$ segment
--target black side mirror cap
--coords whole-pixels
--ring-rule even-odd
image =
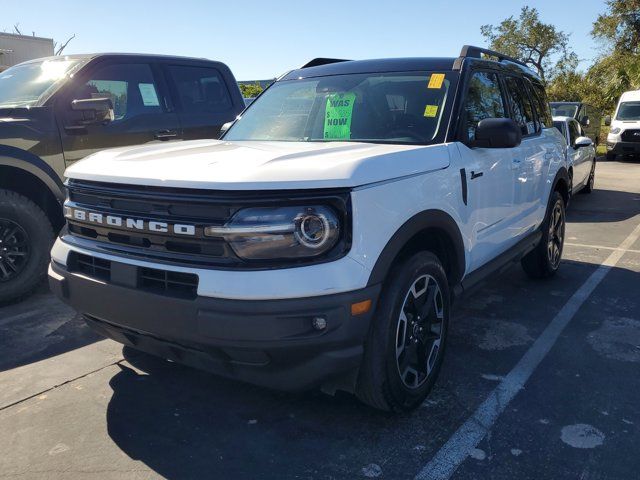
[[[114,120],[115,116],[111,99],[107,98],[92,98],[88,99],[76,99],[71,102],[71,110],[83,112],[83,117],[80,121],[80,123],[85,125],[106,123]]]
[[[610,126],[611,124],[611,117],[610,115],[606,115],[604,118],[604,125],[606,126]]]
[[[513,148],[519,146],[522,140],[522,132],[520,128],[513,119],[506,118],[488,118],[480,121],[476,127],[475,136],[474,147],[493,148]]]

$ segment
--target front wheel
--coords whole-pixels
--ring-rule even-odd
[[[357,384],[356,393],[360,400],[380,410],[405,411],[415,408],[422,403],[432,388],[437,377],[442,363],[448,331],[449,317],[449,290],[446,275],[438,258],[430,252],[419,252],[395,267],[387,280],[365,344],[365,350]]]
[[[565,203],[563,198],[557,190],[551,195],[551,199],[546,217],[542,225],[542,237],[540,243],[522,259],[521,263],[523,268],[528,275],[533,278],[544,278],[553,276],[557,272],[561,260],[564,242],[566,221],[565,216]]]
[[[49,260],[49,254],[54,238],[54,234],[50,221],[43,211],[37,205],[27,198],[14,192],[0,189],[0,304],[19,299],[30,293],[44,278]]]

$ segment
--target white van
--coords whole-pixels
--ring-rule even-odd
[[[640,90],[623,92],[618,104],[613,119],[609,116],[605,117],[605,125],[610,125],[611,129],[607,137],[607,151],[606,156],[607,160],[614,160],[617,155],[631,155],[640,156]]]

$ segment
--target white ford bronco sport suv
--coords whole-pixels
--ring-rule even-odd
[[[432,387],[442,363],[448,333],[452,300],[490,274],[517,260],[532,277],[548,277],[558,270],[563,246],[568,180],[564,157],[565,141],[553,124],[541,80],[517,62],[498,53],[465,46],[459,58],[421,58],[350,61],[318,59],[279,78],[234,123],[221,139],[113,149],[92,155],[67,170],[66,227],[53,247],[49,273],[52,290],[85,316],[87,322],[101,334],[142,351],[260,385],[285,390],[316,388],[351,391],[371,406],[385,410],[407,410],[421,404]]]

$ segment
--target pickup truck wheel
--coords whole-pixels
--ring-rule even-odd
[[[14,192],[0,189],[0,304],[16,300],[30,293],[44,278],[49,260],[49,254],[54,238],[54,233],[49,219],[37,205],[27,198]]]
[[[386,282],[366,343],[356,391],[360,400],[380,410],[407,411],[420,405],[433,387],[442,363],[448,331],[449,315],[449,291],[446,275],[438,258],[430,252],[419,252],[394,268]]]
[[[611,161],[615,160],[616,158],[616,154],[612,153],[606,153],[606,160]]]
[[[542,238],[538,246],[523,258],[521,263],[523,268],[528,275],[533,278],[545,278],[555,275],[559,267],[562,255],[565,233],[565,204],[563,199],[559,192],[555,191],[552,196],[548,211],[545,220],[542,225]]]

